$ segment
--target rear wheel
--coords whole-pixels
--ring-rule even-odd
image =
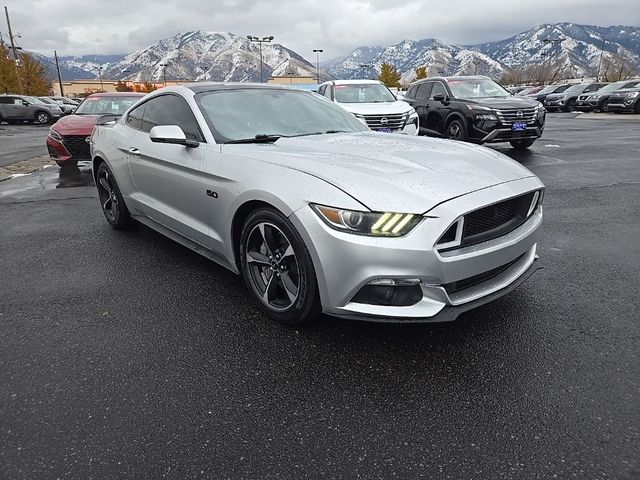
[[[101,206],[104,214],[107,220],[112,227],[117,230],[125,229],[133,223],[132,219],[124,202],[121,193],[114,177],[107,164],[103,162],[99,166],[96,179],[96,183]]]
[[[43,124],[47,124],[51,121],[51,117],[48,113],[43,111],[40,111],[36,113],[34,123]]]
[[[536,139],[527,139],[525,140],[514,140],[510,141],[511,146],[515,149],[518,150],[524,150],[528,148],[534,144],[535,140]]]
[[[278,211],[271,209],[260,209],[251,214],[246,220],[242,230],[240,242],[240,257],[242,274],[247,287],[262,310],[268,317],[277,322],[289,325],[299,324],[316,316],[321,310],[318,290],[315,273],[311,257],[301,237],[291,222]]]
[[[464,141],[467,139],[466,128],[464,124],[461,120],[457,119],[452,119],[447,125],[446,134],[446,138],[451,140]]]

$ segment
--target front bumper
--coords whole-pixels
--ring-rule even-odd
[[[511,291],[524,281],[536,270],[537,231],[542,221],[542,209],[538,208],[524,224],[504,236],[476,245],[443,252],[436,250],[435,246],[440,236],[460,215],[492,203],[544,187],[536,177],[528,177],[468,194],[441,204],[428,212],[429,218],[425,218],[409,235],[398,238],[383,238],[360,236],[336,231],[325,225],[308,206],[293,213],[290,218],[304,239],[314,262],[324,312],[333,316],[382,322],[428,322],[454,320],[460,313],[493,300]],[[381,278],[398,280],[419,279],[423,297],[416,303],[408,306],[373,305],[351,301],[355,295],[370,282]],[[484,274],[508,264],[507,268],[481,282],[448,294],[446,285]]]
[[[636,102],[628,104],[626,103],[608,103],[607,106],[608,110],[614,112],[634,112],[635,110]]]
[[[481,139],[481,143],[493,143],[510,141],[514,140],[531,139],[536,139],[541,137],[544,126],[530,125],[523,131],[512,131],[511,126],[505,127],[501,126],[493,130]]]

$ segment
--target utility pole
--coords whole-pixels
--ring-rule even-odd
[[[5,12],[10,41],[14,57],[16,74],[18,84],[19,94],[23,94],[22,83],[20,78],[18,65],[19,63],[19,58],[17,52],[18,48],[15,45],[14,38],[11,27],[10,20],[7,7],[4,7]]]
[[[605,42],[606,41],[603,34],[601,49],[601,53],[599,61],[598,69],[596,78],[596,82],[598,82],[600,77],[600,72],[602,64],[603,57],[603,53]]]
[[[63,86],[61,78],[61,75],[59,63],[56,50],[54,50],[54,55],[56,66],[58,79],[60,90],[60,96],[64,96]]]
[[[97,66],[99,67],[94,67],[98,70],[99,74],[100,84],[101,88],[101,92],[104,92],[103,84],[102,73],[103,67],[101,66]]]
[[[316,53],[316,77],[318,85],[320,83],[319,74],[319,53],[323,53],[323,49],[313,49],[313,52]]]

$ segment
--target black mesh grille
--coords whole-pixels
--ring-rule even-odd
[[[523,255],[506,264],[488,271],[456,282],[447,283],[442,285],[448,294],[453,294],[469,287],[474,286],[491,279],[497,276],[501,273],[505,271],[519,260],[521,259]]]
[[[71,156],[75,159],[90,159],[90,147],[86,140],[86,136],[80,136],[76,135],[74,136],[64,136],[63,144],[69,152]]]
[[[488,206],[465,215],[464,222],[462,240],[462,246],[466,246],[484,241],[501,236],[518,227],[526,220],[526,216],[531,204],[535,191],[531,193],[503,201],[493,205]]]

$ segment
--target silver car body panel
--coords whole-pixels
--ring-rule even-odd
[[[129,211],[142,222],[237,273],[237,261],[232,229],[235,213],[248,202],[261,202],[272,206],[288,216],[304,240],[315,266],[323,311],[331,315],[380,321],[419,321],[450,320],[468,308],[496,298],[523,282],[536,268],[537,233],[542,221],[542,207],[538,207],[525,222],[505,235],[473,246],[440,252],[435,246],[440,236],[462,215],[500,201],[545,188],[541,181],[527,169],[502,154],[483,147],[445,140],[373,133],[336,134],[284,139],[268,144],[217,145],[188,87],[174,87],[161,90],[178,93],[189,103],[206,140],[198,148],[152,143],[147,133],[127,127],[122,119],[114,124],[96,127],[92,136],[92,158],[106,161],[116,178]],[[311,202],[345,209],[400,212],[424,215],[423,219],[406,237],[386,238],[356,235],[329,228],[309,206]],[[409,307],[378,306],[352,302],[353,295],[371,280],[378,278],[420,279],[424,299]],[[486,281],[450,295],[442,285],[478,275],[509,263],[510,267]]]

